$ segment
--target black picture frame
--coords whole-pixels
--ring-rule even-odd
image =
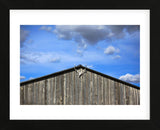
[[[160,49],[157,42],[159,42],[158,38],[159,30],[159,8],[158,0],[145,0],[137,1],[139,0],[129,1],[125,0],[115,1],[89,1],[91,0],[83,1],[70,1],[60,0],[56,1],[48,0],[42,1],[44,0],[18,0],[14,1],[8,0],[0,0],[0,12],[1,20],[0,20],[2,28],[1,33],[1,40],[0,44],[2,61],[1,64],[2,71],[1,72],[1,80],[2,84],[0,94],[1,98],[1,109],[0,113],[1,123],[0,127],[2,130],[15,129],[25,129],[23,128],[32,129],[51,129],[53,128],[57,129],[61,128],[63,129],[70,128],[74,129],[79,128],[85,128],[90,129],[94,128],[103,129],[133,129],[139,130],[146,129],[151,129],[156,130],[160,129],[160,117],[159,119],[160,114],[159,109],[160,111],[160,106],[158,105],[160,97],[159,91],[158,76],[158,71],[159,65],[158,58]],[[9,112],[10,108],[9,103],[9,87],[10,83],[9,74],[10,71],[9,66],[10,66],[9,57],[10,53],[9,48],[9,24],[10,20],[9,19],[9,9],[83,9],[98,9],[96,10],[110,9],[114,10],[119,9],[150,9],[150,37],[151,35],[150,42],[150,63],[152,68],[150,72],[150,98],[151,96],[150,103],[150,120],[9,120],[10,113]]]

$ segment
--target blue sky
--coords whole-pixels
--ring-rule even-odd
[[[140,25],[21,25],[20,28],[20,82],[24,81],[39,77],[70,68],[80,64],[87,65],[87,67],[100,72],[136,85],[140,86]]]

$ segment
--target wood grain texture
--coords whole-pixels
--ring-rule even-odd
[[[140,105],[140,90],[132,87],[123,83],[110,79],[98,74],[88,71],[81,76],[79,77],[77,72],[73,71],[68,72],[60,74],[60,75],[53,76],[46,79],[25,84],[25,85],[20,86],[20,104],[23,105],[76,105]]]
[[[24,103],[24,85],[22,86],[20,86],[20,105],[23,105]]]

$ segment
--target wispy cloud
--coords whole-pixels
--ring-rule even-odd
[[[122,57],[119,55],[115,55],[117,56],[113,56],[113,59],[120,59]]]
[[[87,49],[87,44],[85,43],[79,43],[78,46],[78,48],[85,50]]]
[[[21,80],[27,78],[24,76],[20,76],[20,78]]]
[[[59,58],[61,57],[55,57],[57,58],[53,58],[49,61],[52,63],[59,63],[61,59]]]
[[[52,31],[52,27],[50,26],[44,26],[46,25],[42,26],[38,29],[43,30],[50,32]]]
[[[27,36],[28,37],[30,32],[26,30],[21,29],[20,32],[20,47],[23,47],[24,46],[24,42],[27,40]]]
[[[34,40],[30,39],[26,42],[29,44],[33,43],[33,41]]]
[[[48,62],[52,63],[56,63],[60,62],[60,58],[54,53],[50,52],[22,52],[20,57],[21,63],[27,64],[40,63],[50,63]]]
[[[120,76],[120,78],[119,79],[127,82],[134,83],[139,83],[140,81],[140,75],[139,74],[133,75],[128,73],[125,75]]]
[[[87,68],[94,68],[93,65],[87,65]]]
[[[34,79],[33,77],[30,77],[29,80]]]
[[[83,50],[77,49],[76,51],[79,56],[83,56]]]

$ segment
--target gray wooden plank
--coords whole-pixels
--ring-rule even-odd
[[[32,104],[36,105],[36,93],[37,95],[36,86],[36,82],[33,82],[34,84],[33,88],[34,86],[34,98],[33,96],[34,99],[34,103]]]
[[[137,99],[136,98],[136,89],[134,87],[134,105],[138,104],[136,102]]]
[[[54,79],[55,82],[53,83],[55,83],[54,88],[54,103],[56,106],[57,102],[57,77],[54,77],[55,81]]]
[[[42,85],[42,105],[45,105],[45,80],[43,80],[41,81]]]
[[[135,89],[134,88],[132,89],[133,93],[133,105],[135,105],[135,98],[134,91]]]
[[[124,89],[123,85],[122,84],[121,82],[119,86],[120,86],[120,105],[124,105],[123,95],[124,96],[123,94],[125,93],[123,93]]]
[[[140,90],[138,90],[138,105],[140,105]]]
[[[64,74],[64,90],[63,88],[64,92],[63,99],[64,97],[63,101],[64,99],[64,103],[62,104],[66,105],[66,91],[67,85],[66,78],[66,74]]]
[[[117,101],[116,102],[118,106],[120,103],[120,93],[119,86],[119,82],[116,82],[117,86],[116,85],[117,93]]]
[[[135,104],[136,106],[137,102],[137,98],[136,94],[136,90],[135,88],[134,92]]]
[[[53,103],[53,77],[50,77],[50,103],[48,104],[52,105]]]
[[[117,105],[117,82],[113,80],[114,92],[114,105]]]
[[[109,91],[110,93],[109,85],[109,81],[106,77],[105,80],[105,93],[106,91],[105,100],[106,98],[105,103],[107,105],[109,105]]]
[[[93,103],[93,99],[94,93],[93,95],[94,83],[94,77],[93,73],[90,72],[90,104],[93,105],[94,101]]]
[[[42,94],[42,90],[41,83],[42,82],[38,81],[38,85],[39,91],[38,90],[39,98],[38,104],[41,105]]]
[[[125,84],[126,88],[126,104],[129,105],[129,87],[126,85]]]
[[[137,90],[138,95],[137,93],[138,97],[138,105],[140,105],[140,90]]]
[[[137,105],[137,89],[135,89],[135,105]]]
[[[30,88],[31,86],[31,105],[33,105],[34,101],[34,83],[32,81]]]
[[[57,104],[56,103],[56,87],[55,83],[56,85],[55,81],[55,77],[54,76],[52,81],[53,85],[53,105]]]
[[[71,98],[70,103],[71,101],[71,105],[74,105],[74,71],[72,71],[71,74],[71,91],[70,89]]]
[[[128,104],[132,105],[133,104],[132,93],[132,87],[128,88],[130,89],[129,101],[130,103]]]
[[[120,83],[116,82],[116,92],[117,90],[116,96],[117,94],[116,104],[119,105],[120,103],[119,96],[120,98],[119,93],[120,90],[119,89],[119,84]]]
[[[28,94],[27,89],[27,85],[24,85],[24,103],[26,106],[27,102],[27,92]]]
[[[89,96],[88,97],[89,85],[88,83],[89,79],[88,71],[86,71],[85,78],[85,105],[88,105],[89,103],[88,98]]]
[[[45,86],[45,105],[48,105],[48,80],[46,78],[44,82]]]
[[[103,93],[102,100],[102,105],[105,105],[105,79],[106,78],[102,77],[102,82],[103,80],[102,85],[102,95]]]
[[[72,72],[70,72],[69,75],[69,105],[72,105],[72,82],[73,84],[72,77]]]
[[[37,81],[36,83],[36,103],[38,106],[39,102],[39,86]]]
[[[69,105],[69,73],[67,73],[66,78],[67,78],[67,82],[66,93],[66,105]]]
[[[20,86],[20,105],[23,105],[24,103],[24,86]]]
[[[38,86],[37,84],[38,88],[38,105],[41,105],[41,86],[40,81],[37,82]]]
[[[138,88],[137,91],[137,105],[139,105],[138,102],[139,102],[138,99],[139,101],[138,96]]]
[[[109,95],[110,103],[108,104],[112,105],[113,104],[112,99],[113,95],[112,88],[114,87],[111,86],[112,82],[109,78],[109,88],[110,92]]]
[[[83,91],[82,104],[85,105],[86,105],[86,74],[85,72],[82,76],[82,87]]]
[[[74,76],[73,83],[73,104],[76,105],[76,78],[75,74],[76,74],[74,70],[73,72],[73,78]]]
[[[61,93],[60,97],[61,99],[61,103],[59,104],[64,105],[64,75],[62,73],[61,78]]]
[[[44,104],[43,103],[43,81],[41,81],[43,80],[39,81],[39,87],[40,99],[40,105]]]
[[[101,76],[99,75],[97,75],[97,90],[98,96],[97,97],[98,99],[97,104],[100,105],[101,105],[101,91],[102,87],[101,82]]]
[[[98,86],[97,88],[98,85],[97,80],[98,82],[97,74],[95,74],[93,73],[94,78],[93,83],[93,89],[92,90],[93,96],[92,101],[93,99],[93,105],[97,105],[98,103],[98,92],[97,94],[98,90],[97,91]]]
[[[50,99],[51,101],[50,97],[50,93],[51,89],[49,88],[51,88],[50,83],[50,79],[51,78],[47,79],[47,89],[48,87],[47,92],[47,105],[50,105]]]
[[[104,93],[105,91],[104,98],[104,105],[108,105],[108,83],[107,85],[108,81],[107,83],[107,78],[104,77]]]
[[[111,105],[111,86],[110,88],[111,84],[111,80],[109,79],[107,79],[108,83],[108,102],[109,100],[108,104]]]
[[[99,105],[103,105],[103,77],[101,76],[99,76],[99,89],[100,87],[99,92],[100,90],[99,95]]]
[[[132,88],[132,105],[134,105],[134,88]]]
[[[79,94],[79,105],[82,105],[82,99],[83,95],[82,82],[82,75],[80,78],[80,84],[79,91],[80,89]]]
[[[128,90],[129,95],[128,98],[128,104],[130,104],[130,99],[129,98],[131,91],[130,87],[131,88],[132,87],[128,86],[129,89]]]
[[[126,88],[124,84],[123,83],[123,87],[124,89],[123,94],[124,98],[123,99],[124,105],[126,105]]]
[[[59,76],[56,76],[56,105],[59,105]]]
[[[58,75],[58,89],[59,87],[58,91],[59,90],[57,94],[58,104],[59,105],[61,105],[61,75]]]
[[[89,71],[87,71],[88,77],[87,75],[88,79],[87,77],[88,90],[88,97],[87,95],[88,99],[87,98],[88,101],[88,105],[91,105],[90,98],[90,90],[91,84],[90,86],[91,79],[91,75]]]
[[[78,105],[79,103],[79,78],[77,72],[75,72],[75,94],[76,98],[75,96],[76,100],[75,98],[75,104]]]
[[[110,95],[111,99],[111,105],[115,105],[115,93],[114,88],[115,90],[114,82],[115,81],[111,80],[111,86],[110,84],[111,90],[111,97]]]
[[[28,84],[28,105],[32,104],[31,103],[31,84]]]

